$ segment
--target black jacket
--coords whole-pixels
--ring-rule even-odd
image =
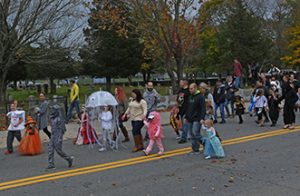
[[[194,95],[190,95],[188,101],[188,107],[186,113],[186,118],[188,122],[200,122],[200,120],[204,120],[206,112],[206,110],[205,99],[203,95],[202,96],[198,90]]]
[[[216,104],[220,104],[225,102],[226,95],[225,92],[225,87],[226,86],[222,85],[219,87],[215,87],[213,95],[214,101]]]
[[[186,115],[184,114],[186,113],[188,106],[188,99],[190,95],[189,88],[183,88],[179,90],[177,97],[177,102],[179,106],[179,112],[180,116]]]

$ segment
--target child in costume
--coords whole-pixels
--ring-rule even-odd
[[[114,148],[114,141],[112,139],[112,115],[111,111],[110,111],[108,106],[104,106],[104,110],[100,115],[101,124],[103,132],[103,145],[99,150],[100,152],[108,150],[107,149],[107,143],[112,147],[110,148]]]
[[[52,133],[50,141],[48,145],[48,159],[49,165],[46,169],[55,169],[54,160],[54,151],[56,151],[58,155],[64,159],[68,162],[68,167],[72,167],[74,158],[73,156],[68,156],[62,149],[63,136],[66,130],[64,117],[62,113],[61,108],[59,105],[55,105],[51,107],[50,108],[50,117],[51,133]]]
[[[27,121],[25,125],[26,127],[25,133],[21,141],[18,149],[20,154],[23,155],[36,155],[41,153],[42,151],[42,147],[40,138],[37,126],[36,127],[37,122],[33,120],[31,116],[27,116]]]
[[[214,115],[214,111],[213,107],[210,103],[206,103],[206,112],[205,119],[209,119],[214,121],[215,119]]]
[[[9,107],[11,107],[11,111],[7,113],[7,115],[10,121],[10,124],[8,128],[7,141],[7,151],[5,151],[5,155],[8,155],[13,153],[13,144],[14,138],[18,138],[16,139],[20,142],[22,138],[21,136],[21,132],[24,128],[25,120],[25,112],[23,111],[16,110],[17,105],[14,103]]]
[[[276,94],[276,90],[274,88],[270,88],[269,91],[268,103],[269,107],[269,116],[271,120],[272,123],[271,126],[272,127],[276,126],[277,121],[279,117],[280,108],[279,107],[280,102],[281,102],[277,93]]]
[[[148,121],[144,121],[145,127],[146,125],[148,129],[147,129],[149,136],[150,139],[148,147],[144,151],[145,155],[149,155],[149,154],[152,150],[154,144],[155,142],[159,149],[158,155],[163,155],[164,151],[164,148],[162,143],[163,133],[163,129],[161,125],[160,119],[160,115],[158,112],[152,111],[148,116]]]
[[[94,128],[92,126],[89,122],[89,117],[85,107],[82,107],[81,110],[81,116],[80,121],[81,125],[79,129],[78,130],[77,136],[74,142],[74,144],[78,145],[82,145],[91,144],[95,143],[98,138]]]
[[[176,139],[180,139],[181,138],[179,132],[179,131],[182,127],[182,126],[179,114],[179,108],[180,107],[176,106],[172,108],[170,115],[170,123],[175,132],[177,136]]]
[[[206,130],[205,131],[204,142],[205,145],[204,150],[205,159],[209,159],[213,157],[221,158],[225,157],[225,154],[221,143],[218,137],[217,137],[215,129],[213,127],[213,121],[209,119],[207,119],[203,122],[202,129]]]
[[[267,99],[264,95],[263,93],[263,89],[258,89],[256,95],[254,96],[255,108],[256,113],[257,117],[258,117],[256,122],[258,123],[260,127],[264,126],[263,112],[264,113],[267,109],[268,111],[268,103]]]
[[[242,115],[244,114],[245,109],[245,105],[244,100],[240,95],[236,95],[235,98],[235,100],[236,114],[239,118],[239,124],[242,124],[243,123],[243,119]]]

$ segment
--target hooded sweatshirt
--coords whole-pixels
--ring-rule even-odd
[[[151,91],[150,91],[146,89],[146,90],[143,95],[143,97],[147,104],[147,110],[148,112],[155,111],[160,100],[160,96],[156,90],[154,89]]]
[[[188,122],[193,122],[203,120],[205,119],[206,109],[205,98],[200,93],[200,91],[196,91],[196,93],[189,96],[188,103],[188,107],[186,113],[186,118]]]

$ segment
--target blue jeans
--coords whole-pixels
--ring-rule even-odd
[[[142,129],[144,125],[143,121],[141,121],[137,120],[139,121],[131,121],[132,127],[132,132],[133,136],[140,135],[141,135],[141,129]]]
[[[182,132],[181,139],[186,140],[187,140],[188,130],[188,123],[186,123],[184,119],[185,117],[184,116],[180,116],[182,127]]]
[[[76,101],[71,102],[68,109],[67,116],[67,121],[69,121],[72,117],[72,112],[74,107],[75,107],[77,115],[79,116],[80,115],[79,100],[74,100]]]
[[[241,88],[241,77],[240,76],[236,76],[235,81],[234,79],[234,83],[235,87],[240,88]]]
[[[224,107],[224,103],[222,103],[216,104],[215,102],[215,109],[214,114],[215,112],[214,117],[215,115],[215,120],[217,120],[217,111],[219,107],[220,109],[220,110],[222,121],[226,120],[225,119]]]
[[[196,121],[194,122],[189,122],[187,123],[189,132],[191,137],[192,148],[193,152],[199,152],[199,143],[202,143],[202,137],[200,131],[201,127],[201,123]]]
[[[233,116],[235,111],[234,106],[234,101],[226,99],[225,102],[225,108],[228,115],[229,117],[230,115],[230,114],[228,106],[230,103],[231,113]]]

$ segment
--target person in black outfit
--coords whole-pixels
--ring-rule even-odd
[[[177,95],[177,102],[179,109],[179,115],[181,120],[182,128],[182,134],[180,139],[178,143],[186,143],[187,139],[188,130],[187,123],[184,122],[184,120],[187,108],[188,108],[188,99],[190,95],[188,81],[184,79],[181,79],[179,85],[180,85],[180,89]]]
[[[282,91],[283,91],[281,100],[283,99],[285,100],[284,107],[284,111],[283,115],[284,119],[284,127],[285,129],[289,128],[290,129],[294,129],[295,127],[295,110],[295,105],[298,99],[297,93],[294,87],[294,84],[290,82],[290,80],[289,75],[285,75],[283,78]]]
[[[276,125],[279,115],[280,107],[279,109],[280,100],[278,96],[278,94],[276,94],[276,89],[278,89],[274,86],[272,86],[269,91],[268,103],[269,109],[269,116],[272,122],[271,127],[277,126]]]
[[[220,109],[220,110],[222,121],[220,123],[222,124],[226,122],[225,119],[225,114],[224,110],[225,102],[225,87],[220,80],[216,82],[216,88],[215,86],[213,94],[215,105],[215,118],[214,123],[217,123],[217,111],[219,107]]]
[[[226,94],[225,109],[229,117],[230,115],[230,114],[228,106],[230,104],[231,109],[231,113],[232,117],[234,117],[234,113],[235,109],[234,110],[235,97],[235,93],[238,89],[235,86],[232,80],[232,77],[230,76],[229,75],[226,79],[225,88]]]

